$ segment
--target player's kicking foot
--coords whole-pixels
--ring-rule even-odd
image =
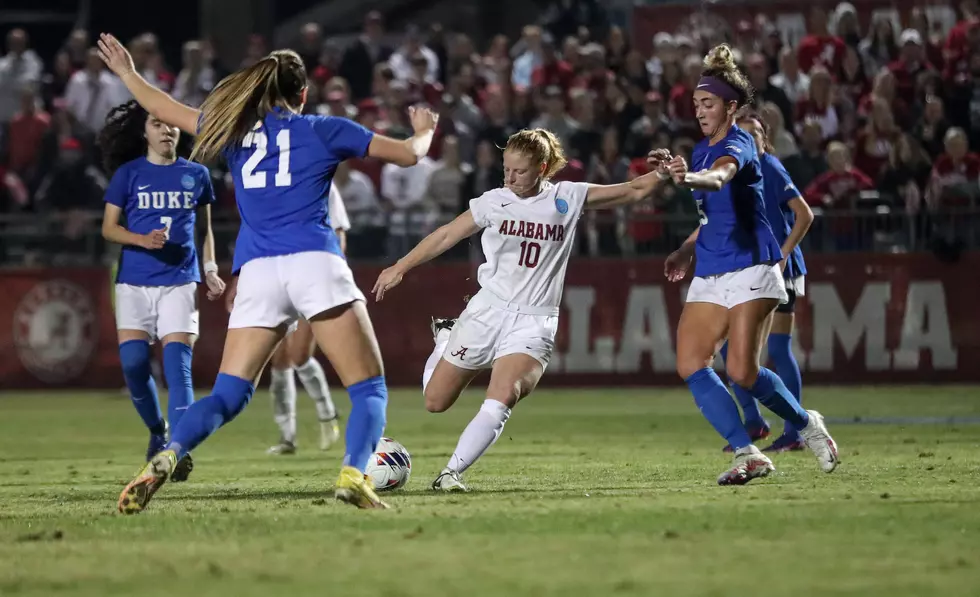
[[[807,446],[816,456],[822,470],[827,473],[834,471],[839,464],[839,460],[837,444],[830,435],[824,423],[823,417],[818,411],[808,410],[809,422],[800,432]]]
[[[762,450],[764,452],[778,453],[796,451],[801,451],[805,449],[806,445],[802,437],[797,433],[783,433],[771,444]]]
[[[434,491],[438,491],[451,493],[458,492],[467,492],[468,488],[463,483],[460,475],[457,471],[445,468],[433,482],[431,486]]]
[[[190,453],[187,453],[184,457],[179,460],[174,468],[170,478],[171,482],[183,482],[188,479],[194,467],[193,459]]]
[[[771,431],[769,423],[763,419],[761,425],[756,424],[745,428],[750,438],[753,443],[767,438],[771,435]],[[734,452],[731,445],[727,445],[723,448],[723,452],[728,453]]]
[[[320,449],[325,451],[328,450],[339,440],[340,434],[339,424],[337,418],[334,419],[320,422]]]
[[[757,447],[751,445],[736,452],[732,467],[721,474],[717,481],[719,485],[743,485],[756,478],[763,478],[776,469],[769,458],[762,454]]]
[[[267,449],[267,454],[272,455],[294,455],[297,450],[295,443],[281,439],[279,443]]]
[[[456,318],[447,318],[439,319],[433,317],[431,323],[431,330],[434,338],[440,330],[451,330],[456,322]]]
[[[117,506],[119,511],[124,514],[137,514],[144,510],[152,497],[171,476],[177,463],[176,453],[172,450],[165,450],[154,456],[143,468],[133,481],[129,483],[120,495]]]
[[[369,478],[353,467],[343,466],[335,486],[335,498],[339,501],[364,509],[386,509],[390,507],[378,497]]]

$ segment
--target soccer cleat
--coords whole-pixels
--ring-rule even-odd
[[[168,479],[172,475],[177,463],[176,453],[172,450],[165,450],[156,455],[143,467],[138,475],[128,484],[120,495],[117,505],[119,512],[125,514],[137,514],[144,510],[155,493]]]
[[[168,441],[166,433],[159,435],[150,434],[150,437],[147,449],[146,458],[146,462],[149,462],[153,457],[164,449]]]
[[[320,449],[325,451],[329,449],[339,440],[340,432],[338,421],[335,417],[334,419],[320,422]]]
[[[433,317],[431,323],[431,330],[434,338],[440,330],[451,330],[457,321],[455,318],[450,318],[438,319]]]
[[[335,498],[339,501],[355,506],[361,509],[389,509],[388,505],[380,499],[374,489],[370,479],[355,468],[350,466],[343,466],[335,486]]]
[[[721,474],[717,481],[719,485],[743,485],[756,478],[763,478],[776,469],[769,458],[762,454],[757,447],[751,445],[740,450],[735,455],[732,467]]]
[[[795,451],[801,451],[805,449],[806,445],[802,438],[799,434],[791,434],[783,433],[768,446],[762,449],[763,452],[770,452],[777,453]]]
[[[284,440],[279,440],[281,442],[267,449],[267,454],[272,455],[294,455],[297,450],[295,443]]]
[[[761,426],[746,427],[746,429],[751,441],[755,442],[767,438],[771,435],[771,431],[769,423],[763,419]],[[730,445],[726,445],[723,449],[723,452],[728,453],[734,452]]]
[[[190,453],[187,453],[184,457],[179,460],[174,468],[170,478],[171,482],[183,482],[188,479],[194,467],[193,459]]]
[[[439,491],[451,493],[462,492],[467,492],[468,488],[462,482],[460,473],[446,467],[433,482],[431,486],[434,491]]]
[[[839,460],[837,444],[830,435],[824,423],[823,417],[818,411],[808,410],[809,420],[807,426],[799,432],[807,446],[817,457],[821,469],[827,473],[833,472],[839,464]]]

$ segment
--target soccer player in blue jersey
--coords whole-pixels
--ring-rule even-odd
[[[206,162],[223,155],[232,175],[241,222],[232,269],[239,277],[219,374],[210,395],[194,403],[171,431],[170,443],[148,463],[120,495],[117,508],[124,513],[140,513],[169,476],[178,460],[242,411],[251,399],[257,379],[292,323],[301,316],[309,322],[318,343],[347,388],[352,404],[347,423],[344,462],[334,490],[337,499],[361,508],[386,508],[364,472],[386,425],[387,391],[380,352],[361,292],[356,285],[330,221],[326,200],[336,166],[347,158],[369,156],[405,167],[416,164],[429,150],[438,118],[430,109],[412,108],[409,115],[415,134],[402,141],[376,134],[345,118],[301,114],[307,95],[307,75],[301,58],[293,51],[277,51],[221,80],[198,110],[182,104],[148,83],[135,71],[131,56],[113,36],[103,34],[99,41],[100,56],[152,116],[197,136],[191,158]]]
[[[681,156],[673,158],[668,166],[676,183],[693,189],[701,225],[665,263],[665,276],[674,282],[683,278],[696,256],[696,266],[677,331],[677,367],[705,417],[735,450],[734,464],[719,476],[718,484],[744,484],[775,470],[771,461],[753,444],[744,427],[734,400],[711,365],[716,347],[727,336],[729,345],[726,365],[729,379],[799,431],[826,473],[838,466],[837,448],[817,411],[805,411],[776,373],[759,365],[759,352],[771,312],[788,298],[780,265],[783,255],[766,216],[760,160],[752,136],[735,125],[737,110],[751,100],[752,89],[739,70],[729,47],[723,44],[710,51],[694,94],[695,114],[705,138],[697,144],[692,156],[692,171]]]
[[[802,403],[802,378],[799,365],[792,350],[792,336],[796,297],[804,295],[806,269],[802,252],[799,245],[813,221],[813,214],[779,159],[773,154],[768,127],[760,116],[751,110],[739,114],[737,124],[754,138],[759,155],[763,180],[766,215],[784,256],[781,262],[788,300],[777,306],[773,315],[767,344],[769,356],[779,376],[796,399]],[[745,427],[752,439],[756,439],[760,430],[768,430],[768,425],[763,418],[756,400],[736,384],[733,389],[742,408]],[[783,433],[762,452],[803,451],[805,444],[799,431],[786,420]],[[727,342],[722,348],[723,360],[727,352]]]
[[[102,231],[105,239],[122,245],[115,283],[115,308],[121,365],[132,402],[150,433],[147,461],[163,449],[167,440],[167,421],[163,418],[151,369],[151,343],[161,341],[168,392],[168,418],[171,426],[176,426],[194,400],[191,366],[193,345],[199,332],[197,286],[201,281],[195,241],[196,211],[203,209],[206,227],[203,249],[205,277],[210,300],[217,299],[225,289],[214,260],[214,240],[210,223],[210,205],[215,199],[208,169],[176,155],[181,132],[150,115],[133,100],[112,110],[99,137],[107,172],[113,173],[106,193]],[[189,452],[184,454],[172,472],[173,481],[185,481],[194,466]],[[119,222],[125,216],[125,226]]]

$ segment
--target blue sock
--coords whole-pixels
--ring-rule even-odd
[[[194,402],[194,396],[191,369],[192,354],[193,350],[191,346],[178,342],[169,342],[163,349],[164,374],[167,382],[168,396],[168,417],[171,427],[176,427],[189,406]]]
[[[151,351],[149,343],[144,340],[129,340],[119,345],[119,351],[122,368],[127,387],[130,393],[132,402],[144,423],[153,435],[164,435],[166,426],[159,403],[155,381],[152,376],[150,363]]]
[[[384,377],[378,376],[353,384],[347,388],[352,405],[347,423],[345,439],[346,449],[343,465],[355,467],[363,473],[382,436],[386,422],[386,410],[388,394]]]
[[[757,402],[749,393],[736,384],[731,384],[735,396],[742,410],[745,429],[763,427],[765,423]],[[723,361],[727,364],[728,341],[727,340],[720,350]]]
[[[772,371],[767,368],[761,367],[756,382],[746,390],[765,406],[792,426],[797,431],[805,427],[809,420],[808,415],[802,408],[797,400],[789,391],[781,379]]]
[[[770,334],[768,341],[769,356],[775,365],[775,370],[791,394],[802,404],[802,383],[800,367],[792,350],[792,336],[788,334]],[[784,433],[791,436],[799,435],[797,430],[787,420],[784,425]]]
[[[171,440],[167,447],[176,451],[179,459],[195,448],[220,427],[235,418],[248,404],[254,392],[254,386],[250,381],[230,375],[219,373],[212,391],[211,395],[195,402],[188,407],[180,421],[171,431]]]
[[[743,425],[736,406],[728,390],[713,369],[705,368],[696,372],[685,380],[693,395],[696,403],[704,416],[717,432],[725,438],[733,449],[738,450],[750,445],[751,441]]]

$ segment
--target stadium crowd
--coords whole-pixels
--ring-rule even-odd
[[[368,13],[361,33],[345,47],[324,36],[316,22],[303,26],[298,49],[312,78],[307,112],[347,116],[385,135],[409,135],[406,106],[425,101],[442,113],[438,138],[428,158],[408,169],[361,160],[341,164],[335,180],[350,214],[349,251],[354,259],[381,259],[403,254],[430,230],[460,213],[470,198],[501,184],[500,148],[511,134],[524,127],[544,127],[558,135],[572,160],[557,178],[602,183],[621,182],[646,171],[645,153],[660,146],[687,157],[700,135],[693,115],[692,96],[707,46],[722,39],[731,43],[756,91],[756,106],[773,131],[774,150],[819,215],[810,247],[831,238],[825,248],[881,248],[868,243],[881,231],[907,245],[909,230],[927,237],[935,232],[941,214],[968,212],[972,217],[946,218],[940,234],[977,246],[979,232],[976,215],[980,183],[980,65],[980,1],[962,1],[959,22],[949,31],[938,30],[919,9],[903,24],[879,17],[862,29],[853,6],[844,1],[828,12],[816,5],[808,16],[806,35],[793,47],[765,17],[728,27],[705,24],[656,34],[649,54],[634,49],[626,32],[565,15],[525,27],[517,40],[498,34],[482,49],[466,34],[447,31],[438,25],[390,34],[380,13]],[[23,29],[6,33],[6,52],[0,60],[0,188],[0,224],[8,232],[39,223],[38,214],[56,214],[57,242],[24,241],[20,257],[28,262],[52,253],[83,254],[82,238],[100,212],[108,174],[101,169],[96,137],[111,107],[130,99],[123,85],[105,69],[94,50],[91,31],[75,30],[49,65],[40,60]],[[580,252],[593,255],[631,255],[671,250],[688,234],[697,215],[688,191],[667,185],[653,200],[603,221],[588,215],[582,225]],[[141,74],[188,104],[199,105],[211,88],[236,65],[218,65],[206,40],[186,41],[179,69],[166,64],[155,36],[148,32],[128,42]],[[218,166],[213,169],[219,198],[218,219],[236,217],[230,178]],[[246,64],[270,50],[265,39],[255,35],[247,41]],[[861,213],[890,215],[871,220],[875,235],[859,233]],[[7,246],[0,260],[16,258]]]

